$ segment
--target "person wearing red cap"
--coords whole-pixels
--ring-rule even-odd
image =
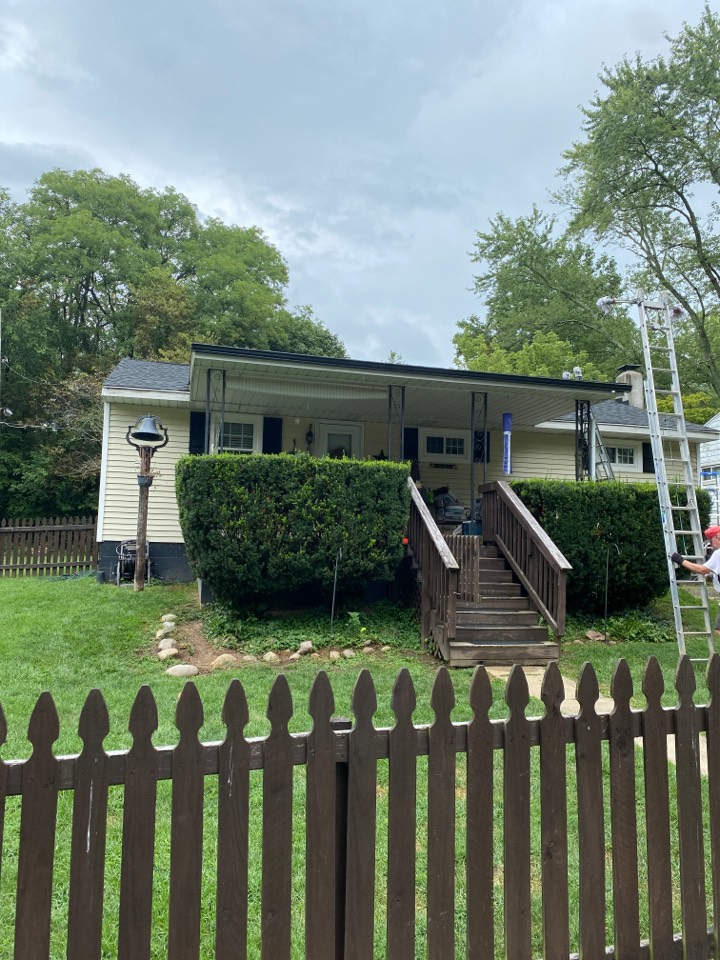
[[[713,552],[702,564],[693,562],[684,558],[678,552],[672,553],[671,560],[679,566],[692,572],[707,576],[712,575],[714,589],[720,594],[720,581],[718,577],[720,573],[720,526],[714,525],[704,530],[704,535],[709,542]],[[715,630],[720,636],[720,607],[715,620]]]

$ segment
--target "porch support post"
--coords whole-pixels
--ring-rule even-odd
[[[470,515],[472,520],[479,520],[475,476],[475,463],[482,463],[483,472],[482,479],[483,484],[487,484],[487,393],[473,392],[471,396],[471,410],[470,423],[471,443],[470,482]]]
[[[394,424],[399,421],[400,429],[400,441],[399,445],[400,459],[404,459],[404,434],[405,412],[405,386],[398,386],[388,385],[388,444],[387,457],[389,461],[393,459],[392,453],[393,443],[392,437]]]
[[[206,374],[206,389],[205,412],[205,430],[204,453],[208,454],[210,450],[210,408],[211,386],[211,368],[208,367]]]
[[[589,401],[576,400],[575,437],[575,469],[576,481],[590,480],[590,447],[591,441],[590,422],[591,414]]]
[[[221,382],[221,411],[219,433],[218,451],[222,453],[224,450],[223,442],[224,432],[225,410],[226,390],[226,372],[223,368]]]

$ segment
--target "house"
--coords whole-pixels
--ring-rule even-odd
[[[170,579],[190,579],[175,500],[174,465],[183,454],[219,451],[266,453],[308,451],[314,454],[417,460],[421,481],[427,489],[448,488],[465,507],[471,506],[471,487],[503,477],[503,414],[512,414],[512,478],[576,478],[577,404],[590,403],[616,477],[628,481],[654,480],[646,414],[642,407],[641,373],[624,371],[616,383],[600,383],[349,360],[193,344],[190,365],[123,359],[107,378],[103,388],[104,418],[98,532],[100,570],[112,571],[119,542],[136,535],[138,455],[125,441],[128,428],[142,414],[158,415],[168,431],[169,443],[154,456],[148,525],[154,575]],[[688,424],[690,442],[695,446],[718,435],[710,428]]]
[[[711,495],[711,510],[710,523],[715,524],[720,524],[720,436],[716,433],[715,438],[703,444],[700,449],[700,469],[701,485]],[[715,431],[720,430],[720,412],[707,421],[706,427]]]
[[[155,454],[147,529],[153,575],[168,579],[190,579],[175,495],[174,465],[182,455],[208,452],[269,453],[308,451],[313,454],[413,461],[422,485],[429,491],[450,491],[465,508],[475,511],[478,488],[506,477],[509,453],[514,478],[582,479],[599,476],[598,460],[608,461],[616,478],[629,481],[654,480],[646,413],[642,408],[641,373],[624,369],[614,383],[487,373],[193,344],[189,366],[124,359],[110,374],[103,387],[104,421],[98,532],[100,569],[111,575],[119,542],[136,536],[138,455],[126,442],[127,429],[142,415],[158,415],[168,432],[168,443]],[[437,618],[437,608],[428,606],[424,628],[446,641],[453,613]],[[689,424],[689,437],[697,462],[697,444],[716,435],[711,429]],[[435,546],[443,541],[432,515],[417,504],[420,528],[432,526]],[[440,549],[443,575],[452,578],[458,562]],[[492,572],[524,583],[522,567]],[[554,623],[528,582],[526,589],[547,622]],[[490,552],[482,561],[488,569],[503,562]],[[559,567],[545,579],[562,578],[562,557],[557,550]],[[599,427],[605,444],[602,458],[594,424]],[[518,519],[524,537],[531,527],[528,519]],[[419,563],[420,546],[411,542],[414,561]],[[453,604],[459,591],[447,585]],[[552,628],[562,634],[560,620]]]

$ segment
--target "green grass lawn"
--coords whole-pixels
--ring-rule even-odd
[[[334,689],[337,715],[349,716],[353,686],[362,667],[370,668],[378,695],[376,726],[392,726],[394,719],[389,702],[399,669],[409,669],[417,692],[416,724],[433,722],[429,696],[439,664],[421,651],[416,626],[404,613],[385,606],[373,611],[340,611],[331,640],[327,615],[272,620],[231,621],[222,612],[200,613],[194,585],[151,586],[140,594],[85,578],[66,580],[0,579],[0,698],[8,723],[8,741],[1,751],[5,759],[28,756],[27,723],[39,693],[51,690],[62,722],[56,753],[76,753],[82,748],[75,729],[88,690],[99,686],[108,704],[111,726],[106,749],[126,748],[131,744],[126,722],[139,685],[149,684],[157,701],[160,721],[156,745],[177,743],[173,712],[184,681],[168,677],[154,654],[154,636],[163,613],[175,612],[182,623],[205,616],[207,631],[230,645],[261,654],[266,647],[293,648],[304,638],[314,639],[321,656],[284,666],[295,702],[291,730],[298,733],[312,727],[307,708],[309,690],[319,668],[326,669]],[[563,647],[561,670],[575,678],[587,659],[596,666],[602,691],[608,693],[613,666],[621,655],[629,661],[638,694],[644,661],[651,653],[660,659],[670,703],[676,700],[672,687],[677,655],[676,644],[630,641],[611,645],[595,642],[575,643],[591,625],[573,623]],[[233,675],[241,678],[250,706],[249,736],[264,736],[270,728],[265,715],[269,692],[279,667],[258,662],[196,677],[206,718],[200,736],[204,741],[223,739],[220,715],[227,686]],[[157,825],[153,957],[166,956],[170,783],[160,783]],[[53,914],[52,957],[64,957],[72,795],[68,790],[60,796]],[[109,816],[103,956],[115,956],[117,937],[117,898],[122,817],[122,790],[112,789]],[[10,797],[6,819],[6,837],[0,886],[0,958],[11,955],[20,800]],[[293,957],[303,957],[304,826],[304,769],[295,769],[293,876]],[[259,957],[262,777],[252,775],[250,842],[251,846],[250,957]],[[206,778],[205,867],[203,882],[203,957],[212,957],[214,910],[215,781]],[[387,763],[378,767],[376,957],[384,956],[384,900],[387,863]],[[426,871],[427,761],[418,758],[417,956],[424,956]],[[462,755],[457,758],[456,920],[458,957],[464,955],[465,891],[464,887],[465,767]],[[539,799],[536,750],[531,795],[533,830],[532,841],[533,955],[541,953]],[[499,806],[495,830],[497,956],[503,955],[502,906],[502,817]],[[570,872],[577,873],[574,753],[568,749]],[[456,700],[455,721],[471,719],[468,698],[471,670],[452,671]],[[356,658],[332,663],[326,656],[331,641],[337,648],[354,646]],[[493,717],[506,717],[502,683],[494,683]],[[389,653],[363,655],[360,647],[369,639],[390,645]],[[496,753],[494,773],[498,804],[502,798],[502,758]],[[608,903],[611,899],[610,817],[606,817]],[[639,805],[642,801],[642,755],[636,758]],[[527,714],[541,715],[544,705],[532,700]],[[612,913],[608,913],[608,942],[612,942]],[[647,905],[643,911],[643,933],[647,935]],[[695,699],[706,701],[702,685]],[[572,948],[578,950],[575,925]]]

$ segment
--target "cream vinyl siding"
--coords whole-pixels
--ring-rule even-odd
[[[168,407],[156,410],[139,406],[111,403],[109,411],[109,427],[105,484],[104,518],[102,538],[105,542],[135,538],[137,526],[138,494],[137,474],[139,465],[138,453],[125,440],[128,426],[134,423],[138,416],[147,412],[158,414],[169,435],[168,445],[157,452],[152,459],[152,468],[157,474],[149,491],[148,522],[148,542],[183,543],[183,538],[179,524],[175,488],[175,465],[178,459],[188,453],[189,437],[189,410]]]

